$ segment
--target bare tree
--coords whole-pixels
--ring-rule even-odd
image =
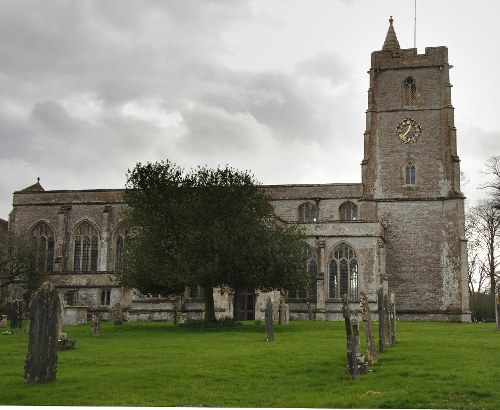
[[[26,237],[19,237],[7,232],[2,231],[0,234],[0,291],[11,285],[19,285],[27,290],[36,287],[37,283],[36,267],[37,263],[37,245],[33,241]]]
[[[496,155],[491,157],[486,161],[484,173],[493,176],[492,180],[484,184],[482,188],[490,189],[496,208],[500,207],[500,155]]]
[[[469,288],[474,281],[477,285],[476,291],[480,291],[480,287],[484,284],[487,278],[489,278],[489,288],[490,294],[495,294],[496,276],[496,270],[500,263],[500,248],[499,244],[500,234],[500,208],[496,207],[494,201],[482,201],[476,206],[471,208],[467,211],[466,222],[466,233],[469,244],[469,276],[472,276],[469,281]]]

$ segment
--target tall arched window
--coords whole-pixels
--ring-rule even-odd
[[[350,299],[358,299],[358,261],[355,252],[352,247],[345,243],[340,243],[335,247],[330,256],[329,267],[329,299],[341,298],[346,293]]]
[[[357,218],[357,205],[352,202],[348,201],[340,205],[339,209],[340,219],[342,221],[356,220]]]
[[[319,211],[318,207],[314,204],[309,202],[304,202],[306,203],[301,204],[298,209],[299,217],[299,222],[304,223],[316,222],[316,221],[318,217]]]
[[[118,227],[115,231],[114,236],[114,242],[115,246],[114,253],[114,269],[117,271],[123,271],[123,265],[125,249],[126,244],[129,237],[129,229],[122,225]]]
[[[96,229],[88,222],[83,222],[77,229],[75,233],[73,242],[74,246],[73,259],[73,270],[76,272],[90,272],[88,271],[96,272],[98,267],[97,265],[98,261],[98,235]]]
[[[52,230],[46,222],[40,222],[33,227],[31,231],[36,248],[36,268],[37,272],[53,272],[54,264],[54,254],[55,244],[54,235]]]
[[[313,249],[306,245],[304,247],[304,251],[307,255],[307,266],[306,264],[307,271],[310,277],[310,284],[307,290],[296,291],[296,289],[292,289],[288,291],[288,299],[316,299],[317,293],[317,272],[318,268],[316,254]]]
[[[409,77],[404,80],[403,85],[403,105],[406,106],[416,106],[417,89],[415,80],[411,77]]]
[[[405,166],[405,184],[408,185],[415,185],[416,183],[416,169],[414,164],[410,163]]]

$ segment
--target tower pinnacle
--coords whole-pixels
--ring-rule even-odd
[[[390,24],[388,30],[382,50],[399,51],[400,49],[399,41],[398,41],[393,25],[393,19],[391,15],[389,21]]]

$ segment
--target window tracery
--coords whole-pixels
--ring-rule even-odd
[[[329,298],[332,299],[340,298],[346,293],[350,299],[358,299],[358,260],[355,252],[351,246],[346,243],[342,242],[335,247],[330,256],[329,267]]]
[[[299,217],[299,222],[303,223],[307,223],[316,222],[318,217],[319,212],[319,208],[317,205],[310,202],[304,202],[304,203],[300,205],[298,209]]]
[[[31,232],[36,249],[36,272],[53,272],[54,266],[54,261],[55,241],[53,232],[49,225],[45,222],[40,222],[34,226]]]
[[[415,78],[409,77],[404,80],[403,85],[403,105],[406,106],[416,106],[417,88]]]
[[[340,205],[339,209],[340,219],[341,221],[345,221],[356,220],[357,218],[358,208],[357,210],[357,205],[350,201],[347,201]]]
[[[98,237],[97,230],[88,222],[83,222],[77,229],[75,233],[73,242],[74,246],[73,259],[73,271],[78,272],[97,272],[98,252]]]

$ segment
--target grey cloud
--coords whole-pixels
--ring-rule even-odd
[[[328,79],[334,87],[347,82],[351,78],[352,67],[339,56],[336,53],[328,51],[323,51],[315,56],[296,65],[296,70],[298,74]]]

